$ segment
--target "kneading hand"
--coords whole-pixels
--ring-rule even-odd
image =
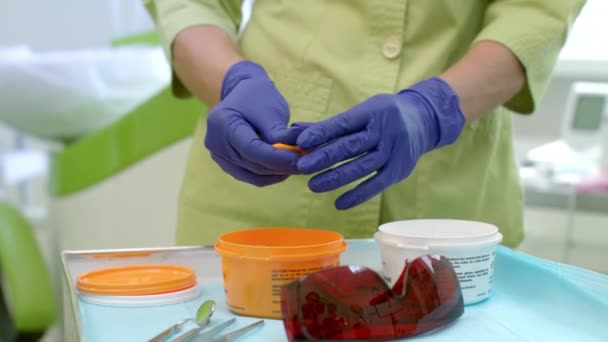
[[[314,176],[309,183],[310,189],[315,192],[331,191],[376,172],[373,176],[339,197],[335,202],[336,209],[348,209],[365,202],[393,184],[398,182],[409,176],[421,156],[429,151],[454,142],[462,131],[465,121],[464,115],[460,109],[458,96],[448,84],[439,78],[435,77],[418,83],[396,94],[383,94],[374,96],[345,112],[318,123],[304,123],[296,126],[305,128],[296,140],[300,149],[311,151],[297,162],[297,168],[304,174],[312,174],[326,169],[340,162],[353,159],[341,165]]]
[[[298,173],[296,165],[299,155],[290,151],[279,150],[272,147],[273,143],[281,142],[293,145],[302,129],[287,129],[290,116],[288,104],[276,88],[263,68],[259,65],[249,61],[243,61],[232,65],[224,77],[221,93],[221,102],[209,112],[207,120],[207,132],[205,138],[205,146],[210,152],[213,159],[223,170],[237,179],[258,186],[264,186],[284,181],[289,175]]]

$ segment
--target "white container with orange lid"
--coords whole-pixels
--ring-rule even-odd
[[[122,266],[102,269],[84,273],[78,277],[76,287],[79,292],[79,298],[85,302],[99,305],[129,307],[154,306],[176,304],[197,298],[200,294],[195,273],[192,269],[183,266],[173,265],[135,265],[133,266]]]

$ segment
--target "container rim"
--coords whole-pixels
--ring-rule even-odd
[[[410,220],[405,220],[389,222],[380,225],[378,229],[385,235],[391,236],[397,238],[433,240],[457,240],[461,241],[471,239],[471,240],[494,237],[499,231],[498,227],[492,224],[484,222],[467,220],[453,219],[414,219]]]
[[[416,250],[430,251],[436,249],[460,249],[483,248],[490,246],[495,246],[501,243],[503,238],[502,234],[498,232],[491,236],[480,239],[464,239],[460,240],[456,239],[434,239],[436,240],[397,237],[393,236],[388,236],[379,231],[374,234],[374,238],[379,245],[385,245],[400,248],[404,248]]]
[[[276,250],[281,250],[292,251],[321,248],[328,248],[334,246],[338,248],[344,240],[343,234],[334,231],[314,228],[300,227],[260,227],[258,228],[249,228],[225,233],[220,236],[216,245],[219,243],[223,246],[239,249],[245,248],[257,250],[267,250],[271,251]],[[250,233],[253,231],[262,231],[260,230],[269,231],[273,230],[277,232],[293,232],[295,231],[302,232],[306,231],[319,233],[330,235],[334,235],[333,239],[325,242],[297,245],[276,245],[272,246],[256,244],[250,244],[238,243],[227,241],[227,238],[233,236],[246,232]]]
[[[116,307],[145,307],[171,305],[182,303],[199,297],[202,292],[199,283],[187,288],[171,292],[146,295],[109,295],[86,293],[82,292],[78,293],[78,297],[85,302],[98,305]]]
[[[224,248],[219,241],[214,246],[214,248],[221,257],[231,257],[236,258],[262,261],[283,260],[301,260],[325,257],[342,254],[347,248],[349,244],[345,241],[341,241],[339,246],[331,249],[321,250],[314,250],[309,253],[293,253],[290,251],[287,253],[280,253],[285,251],[280,249],[270,250],[261,250],[265,253],[253,253],[249,254],[242,251],[237,251]]]

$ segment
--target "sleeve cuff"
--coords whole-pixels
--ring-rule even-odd
[[[560,42],[550,40],[535,32],[531,31],[523,34],[518,30],[504,30],[491,27],[486,27],[475,40],[472,44],[482,41],[487,40],[496,42],[508,48],[516,57],[524,67],[526,80],[524,86],[521,91],[504,104],[507,109],[522,114],[529,114],[534,111],[539,100],[544,93],[556,62],[556,58],[552,53],[559,50],[561,46]],[[546,55],[546,51],[551,51],[547,54]]]
[[[214,8],[210,6],[191,5],[189,1],[174,2],[161,8],[158,6],[154,9],[156,16],[160,35],[164,51],[171,65],[173,60],[172,51],[172,46],[178,34],[189,27],[201,25],[209,25],[218,27],[227,33],[231,39],[236,40],[238,28],[230,18],[222,13],[223,10],[219,4]],[[191,96],[190,93],[179,79],[172,68],[172,75],[171,86],[173,94],[179,98],[187,98]]]

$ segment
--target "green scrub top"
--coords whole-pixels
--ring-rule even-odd
[[[359,0],[255,1],[250,20],[243,32],[239,35],[241,1],[191,0],[144,0],[161,33],[167,54],[176,35],[189,26],[206,24],[219,26],[236,40],[243,56],[264,66],[291,107],[291,121],[319,121],[337,114],[378,93],[393,93],[416,82],[441,73],[461,58],[474,43],[481,40],[496,41],[513,51],[525,68],[527,81],[524,89],[504,105],[466,127],[455,143],[423,155],[411,175],[362,205],[346,211],[335,210],[334,202],[337,196],[358,183],[327,193],[312,193],[307,186],[308,176],[296,175],[279,184],[260,188],[235,180],[216,165],[203,145],[207,117],[203,114],[196,128],[180,196],[177,229],[177,244],[213,244],[223,232],[252,227],[281,226],[310,227],[338,231],[348,238],[371,238],[381,222],[420,218],[450,218],[482,221],[495,224],[504,235],[503,244],[515,247],[523,240],[523,193],[513,146],[511,118],[514,112],[525,114],[532,112],[545,90],[558,55],[573,21],[584,4],[585,0]],[[178,97],[191,97],[178,78],[173,76],[173,92]]]

